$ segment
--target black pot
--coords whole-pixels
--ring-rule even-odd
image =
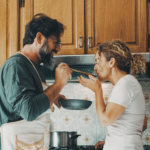
[[[55,131],[57,132],[50,132],[50,147],[53,148],[66,148],[77,147],[77,137],[82,135],[77,135],[77,132],[64,132],[58,131],[60,132]]]

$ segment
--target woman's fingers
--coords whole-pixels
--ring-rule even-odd
[[[84,82],[83,81],[80,77],[77,77],[80,83],[81,83],[84,87],[86,83]]]
[[[95,76],[89,75],[89,78],[92,80],[96,81],[98,79],[94,77]]]
[[[89,76],[89,77],[93,82],[99,84],[97,85],[101,85],[101,81],[100,83],[99,79],[96,78],[90,75]]]
[[[77,77],[79,81],[82,85],[87,87],[90,88],[92,84],[91,80],[89,79],[84,78],[82,75],[79,77]]]
[[[86,86],[87,88],[88,84],[88,83],[83,81],[83,79],[79,77],[77,77],[80,83],[85,87]]]
[[[84,78],[81,74],[80,77],[84,82],[89,82],[89,79]]]

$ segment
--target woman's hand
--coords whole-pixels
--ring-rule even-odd
[[[64,95],[59,94],[54,101],[54,104],[59,108],[61,108],[61,106],[58,101],[62,99],[66,99]]]
[[[95,150],[99,149],[97,148],[102,148],[104,146],[105,142],[106,141],[98,141],[95,146]]]
[[[94,92],[97,93],[95,92],[100,92],[98,91],[102,89],[101,84],[101,82],[96,78],[90,75],[89,74],[89,79],[87,79],[83,78],[82,74],[80,77],[77,77],[80,83],[84,86],[85,86],[90,89]]]

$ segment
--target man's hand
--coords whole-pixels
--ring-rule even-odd
[[[64,95],[59,94],[54,101],[54,103],[60,110],[61,106],[58,101],[62,99],[66,99]]]
[[[97,148],[102,148],[104,146],[105,142],[106,141],[98,141],[95,146],[95,150],[99,149]]]
[[[72,71],[67,64],[63,63],[60,63],[56,69],[55,72],[55,83],[51,86],[47,87],[49,88],[47,89],[43,92],[48,98],[50,103],[50,107],[51,107],[53,103],[59,108],[61,107],[58,102],[61,98],[66,99],[65,97],[61,95],[61,97],[59,94],[64,86],[66,85],[69,79],[71,79],[71,75]]]
[[[69,79],[71,79],[72,76],[71,75],[72,71],[66,63],[60,63],[56,69],[55,72],[55,83],[56,83],[60,84],[60,86],[64,87],[67,83]]]

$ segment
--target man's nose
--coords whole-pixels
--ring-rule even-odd
[[[59,53],[61,49],[60,45],[56,48],[56,49]]]

